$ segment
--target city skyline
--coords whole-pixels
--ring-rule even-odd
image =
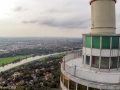
[[[75,0],[77,1],[69,0],[64,1],[62,0],[33,0],[9,0],[0,0],[0,37],[81,37],[82,35],[82,33],[86,33],[91,32],[91,28],[90,30],[91,24],[91,13],[90,15],[91,10],[88,2],[90,0]],[[120,10],[119,12],[120,5],[120,1],[117,1],[116,6],[116,30],[117,33],[120,33],[119,28],[120,30]]]

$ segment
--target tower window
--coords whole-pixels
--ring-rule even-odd
[[[101,67],[99,68],[104,69],[109,69],[109,57],[101,57]]]
[[[64,74],[64,84],[67,89],[68,87],[68,76],[67,78]]]
[[[99,57],[93,56],[92,57],[92,61],[91,64],[92,62],[92,67],[99,68]]]
[[[92,39],[92,48],[100,48],[100,36],[93,36]]]
[[[110,49],[110,36],[103,36],[102,39],[102,49]]]
[[[89,65],[90,65],[90,56],[86,56],[86,64]]]
[[[118,49],[119,47],[119,37],[112,37],[112,49]]]
[[[79,84],[78,85],[77,90],[87,90],[87,86],[86,86]]]
[[[91,36],[86,36],[85,39],[85,46],[91,48]]]
[[[71,80],[69,80],[69,90],[76,90],[76,82],[75,82]]]
[[[111,57],[111,62],[110,67],[111,69],[116,68],[117,68],[118,57]]]

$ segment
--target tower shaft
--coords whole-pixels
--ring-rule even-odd
[[[115,34],[116,30],[116,26],[115,13],[115,4],[116,0],[91,0],[90,5],[91,3],[91,16],[92,20],[91,25],[91,30],[92,32],[90,33],[95,34]]]

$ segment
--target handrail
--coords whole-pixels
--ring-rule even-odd
[[[80,51],[74,52],[67,55],[63,58],[63,63],[61,64],[61,68],[72,76],[76,76],[75,77],[83,80],[84,79],[87,81],[101,84],[105,84],[108,82],[109,84],[110,85],[120,85],[120,83],[115,83],[114,82],[117,82],[116,81],[119,75],[119,72],[118,74],[114,74],[113,72],[113,74],[109,74],[109,75],[105,73],[102,73],[98,72],[95,74],[103,75],[101,76],[107,75],[110,79],[111,76],[115,76],[117,78],[115,79],[116,80],[112,83],[109,83],[111,81],[107,80],[105,81],[106,83],[102,82],[98,82],[97,79],[96,79],[92,81],[92,79],[87,80],[89,79],[86,80],[85,78],[81,78],[81,74],[79,73],[87,73],[88,71],[85,71],[83,72],[82,67],[83,66],[79,66],[73,65],[75,66],[69,65],[67,64],[67,60],[69,62],[71,60],[75,61],[73,60],[79,58],[82,56],[82,50]],[[95,73],[94,72],[89,72],[90,74],[91,75],[93,74],[91,73]]]

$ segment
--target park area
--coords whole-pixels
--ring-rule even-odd
[[[17,56],[4,58],[0,58],[0,66],[6,65],[7,64],[19,62],[23,59],[25,59],[29,57],[31,57],[31,55],[23,55],[25,56],[21,55],[23,56]]]

